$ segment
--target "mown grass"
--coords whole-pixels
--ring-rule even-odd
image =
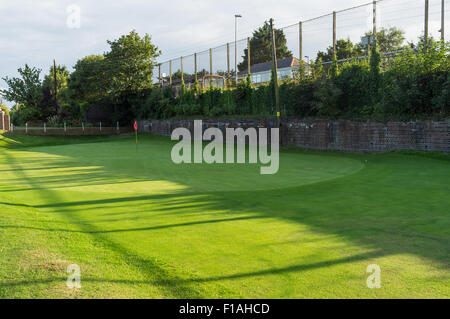
[[[132,137],[51,137],[39,137],[6,135],[0,139],[0,297],[7,298],[258,298],[446,298],[450,297],[450,212],[450,162],[438,155],[433,158],[400,153],[374,155],[326,153],[286,150],[281,153],[280,172],[274,176],[259,175],[259,165],[173,165],[170,159],[171,142],[164,138],[142,136],[137,152]],[[69,264],[79,264],[82,274],[82,289],[69,290],[65,282]],[[368,289],[366,267],[376,263],[382,268],[382,289]]]

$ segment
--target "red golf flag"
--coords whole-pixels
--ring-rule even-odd
[[[138,126],[136,120],[134,123],[134,130],[137,131],[138,130]]]

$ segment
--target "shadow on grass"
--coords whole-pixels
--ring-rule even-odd
[[[282,268],[273,268],[259,271],[240,273],[229,275],[202,278],[184,279],[169,279],[169,278],[158,281],[121,280],[109,279],[103,279],[87,277],[82,278],[83,283],[100,282],[126,284],[147,284],[167,286],[178,286],[181,284],[190,284],[212,282],[231,280],[237,280],[252,277],[261,277],[270,276],[295,272],[304,272],[310,270],[361,261],[386,256],[379,252],[371,252],[369,253],[359,254],[343,258],[330,260],[316,263],[296,265]],[[38,284],[52,283],[61,281],[61,279],[43,279],[45,280],[33,281],[14,281],[1,283],[4,287],[24,286]]]
[[[126,196],[96,200],[80,200],[66,203],[59,197],[58,192],[42,187],[51,181],[60,185],[79,181],[78,175],[32,179],[13,156],[5,155],[19,178],[52,203],[30,206],[26,204],[3,204],[54,210],[69,223],[75,225],[83,232],[110,249],[111,253],[119,255],[138,271],[149,277],[148,283],[160,285],[170,295],[177,297],[202,297],[200,292],[191,283],[208,282],[303,271],[335,265],[367,260],[378,257],[399,254],[413,254],[438,262],[441,267],[448,268],[450,261],[449,235],[445,230],[449,222],[448,210],[450,200],[441,196],[449,187],[449,166],[447,162],[435,163],[433,167],[426,167],[427,159],[417,158],[413,159],[399,155],[382,157],[376,156],[370,157],[374,163],[355,175],[305,186],[263,191],[242,191],[218,193],[193,193],[187,194],[180,192],[160,195]],[[166,228],[256,219],[275,218],[309,226],[319,233],[336,235],[373,250],[374,252],[311,264],[304,264],[283,268],[276,268],[229,275],[185,280],[174,276],[154,263],[129,250],[103,234],[118,232],[147,231]],[[160,226],[111,230],[99,228],[76,213],[84,207],[95,205],[98,210],[106,209],[110,205],[150,207],[155,200],[162,206],[157,210],[175,212],[183,210],[181,203],[189,203],[188,209],[201,216],[203,209],[219,210],[238,215],[251,213],[251,216],[191,222]],[[100,185],[109,183],[115,175],[114,170],[105,166],[101,169],[94,169],[86,172],[87,182]],[[63,229],[43,229],[30,227],[30,229],[45,231],[72,231]],[[66,168],[74,163],[61,161],[59,165]],[[447,180],[447,184],[430,183],[438,179]],[[129,214],[122,219],[129,220]],[[93,281],[102,279],[85,279]]]
[[[199,225],[221,223],[238,221],[249,220],[262,219],[265,217],[257,216],[253,216],[251,217],[241,217],[224,219],[204,220],[200,221],[190,222],[175,224],[163,225],[151,227],[134,228],[120,229],[108,230],[86,231],[81,231],[57,228],[46,228],[32,227],[22,226],[4,225],[0,225],[0,228],[9,229],[25,229],[42,231],[59,232],[81,233],[86,234],[97,234],[118,233],[129,232],[148,231],[165,229],[172,228],[194,226]]]

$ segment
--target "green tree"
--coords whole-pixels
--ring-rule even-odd
[[[272,46],[270,30],[270,24],[266,21],[263,26],[254,31],[251,40],[250,38],[251,63],[252,65],[260,63],[268,62],[272,61]],[[287,41],[285,36],[283,30],[279,29],[275,29],[275,42],[277,53],[277,59],[281,59],[291,57],[293,56],[292,52],[288,49],[287,45]],[[248,67],[248,49],[245,49],[244,52],[243,60],[238,66],[238,71],[245,71]]]
[[[336,60],[348,59],[362,55],[362,51],[359,47],[354,45],[350,39],[345,40],[341,39],[336,42]],[[327,48],[326,52],[319,51],[317,55],[317,59],[321,58],[323,62],[328,62],[334,60],[334,50],[333,45]]]
[[[104,64],[105,57],[102,55],[90,55],[78,60],[70,77],[68,83],[69,96],[73,100],[80,103],[83,102],[92,102],[97,101],[106,96],[108,90],[107,85],[107,81],[105,81],[105,62]]]
[[[178,70],[172,74],[172,81],[181,81],[181,70]],[[186,73],[183,72],[183,79],[185,80],[194,78],[194,75]],[[169,76],[167,76],[166,81],[169,79]]]
[[[6,114],[10,114],[9,108],[5,105],[4,106],[3,100],[0,96],[0,111],[2,111]]]
[[[9,109],[6,105],[2,104],[0,104],[0,110],[4,112],[4,113],[8,115],[10,113]]]
[[[405,40],[404,31],[401,30],[395,27],[389,28],[383,28],[377,31],[377,48],[381,53],[395,51],[403,49]],[[356,46],[363,52],[363,55],[368,55],[368,49],[367,45],[362,45],[364,44],[360,43]],[[373,31],[365,32],[365,37],[369,37],[373,36]]]
[[[135,92],[152,87],[152,78],[154,65],[156,64],[156,59],[161,53],[157,47],[151,41],[151,37],[147,34],[142,37],[134,30],[127,35],[122,36],[118,39],[113,41],[106,41],[110,46],[111,50],[105,54],[105,75],[104,79],[108,81],[109,93],[114,97],[119,95],[123,92]]]
[[[39,110],[42,99],[42,84],[40,77],[41,70],[36,68],[25,65],[25,67],[17,69],[20,77],[11,78],[7,77],[3,78],[9,88],[0,90],[0,93],[6,100],[15,102],[18,104],[23,104],[27,108],[33,109],[35,113],[39,113]]]

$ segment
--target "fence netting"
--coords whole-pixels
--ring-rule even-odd
[[[428,11],[426,8],[427,0],[379,0],[354,7],[324,14],[318,17],[302,20],[288,26],[277,25],[277,21],[274,21],[275,36],[277,55],[278,77],[282,79],[293,78],[300,65],[310,66],[314,63],[330,64],[336,51],[336,57],[340,63],[356,56],[361,59],[367,57],[370,47],[374,42],[373,31],[377,31],[377,45],[381,53],[390,57],[406,47],[416,47],[423,42],[426,26],[426,12],[428,12],[428,41],[438,41],[442,38],[441,26],[450,13],[450,0],[428,0]],[[189,55],[163,62],[155,67],[153,80],[160,85],[168,85],[181,86],[182,80],[187,87],[193,85],[196,73],[200,85],[204,85],[203,81],[206,77],[208,85],[222,83],[233,86],[249,77],[253,84],[270,82],[272,70],[272,50],[267,20],[247,38],[198,51]],[[389,41],[389,37],[397,31],[402,34],[404,41],[397,44]],[[447,42],[450,37],[450,26],[446,26],[444,37]],[[260,36],[255,38],[255,33]]]

